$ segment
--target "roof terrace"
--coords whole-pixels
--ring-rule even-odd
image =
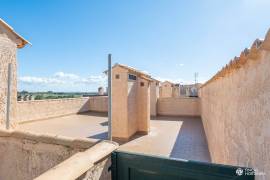
[[[150,124],[150,133],[147,135],[136,135],[132,137],[132,140],[121,145],[119,149],[127,151],[155,155],[159,155],[169,157],[209,162],[210,158],[206,139],[202,123],[200,117],[180,117],[158,116],[159,117],[151,118]],[[48,119],[46,120],[23,123],[19,126],[21,130],[30,131],[40,133],[49,133],[53,134],[80,138],[83,137],[87,137],[97,139],[107,139],[107,116],[102,113],[95,113],[91,112],[87,113],[77,114]]]

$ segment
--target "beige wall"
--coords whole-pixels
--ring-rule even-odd
[[[4,33],[0,23],[0,125],[4,125],[6,118],[6,113],[7,93],[8,69],[8,64],[11,63],[12,65],[12,69],[11,90],[11,107],[10,111],[11,119],[10,119],[13,124],[16,113],[17,92],[17,76],[16,71],[17,67],[16,56],[17,46],[14,42],[10,40],[6,34],[1,34]]]
[[[128,137],[128,113],[127,109],[128,103],[127,99],[128,93],[127,88],[128,90],[127,78],[128,80],[127,74],[127,70],[119,67],[114,67],[112,73],[112,82],[113,86],[112,91],[112,136],[115,138]],[[119,79],[116,79],[116,75],[119,75]]]
[[[137,92],[138,84],[138,76],[136,81],[130,80],[128,80],[128,96],[127,100],[128,104],[127,108],[128,112],[128,137],[129,137],[136,133],[136,132],[138,128],[138,124],[137,119],[138,115],[137,113],[139,109],[138,109],[137,105],[138,99],[139,97]]]
[[[163,98],[168,97],[172,97],[173,92],[173,88],[172,86],[173,84],[167,81],[161,83],[160,92],[160,97]]]
[[[0,179],[19,180],[31,180],[69,157],[78,152],[83,151],[93,146],[96,142],[95,140],[85,139],[75,139],[62,137],[58,137],[47,135],[42,135],[30,133],[26,133],[21,131],[4,131],[0,130],[0,162]]]
[[[212,161],[216,163],[221,163],[253,167],[261,172],[267,173],[267,176],[259,176],[255,178],[265,180],[270,178],[270,38],[266,44],[266,42],[257,50],[253,45],[251,53],[242,53],[239,59],[237,58],[204,85],[200,90],[203,123],[207,138]]]
[[[198,98],[192,98],[183,97],[179,98],[159,98],[158,101],[158,115],[162,115],[181,116],[200,116],[200,99]]]
[[[180,97],[180,90],[179,86],[174,86],[172,90],[172,97],[173,97],[177,98]]]
[[[153,81],[155,82],[151,82],[150,85],[150,115],[152,116],[156,116],[157,114],[157,100],[159,97],[159,82]]]
[[[149,128],[150,114],[150,88],[149,81],[142,78],[139,75],[132,71],[132,72],[124,68],[117,66],[113,68],[112,74],[112,82],[113,86],[112,91],[112,136],[117,139],[126,140],[139,131],[144,133],[148,133]],[[128,80],[128,75],[129,73],[137,76],[137,80]],[[119,79],[116,79],[116,75],[119,75]],[[142,87],[141,83],[145,83]]]
[[[57,179],[66,180],[83,180],[81,179],[88,180],[111,180],[111,173],[108,168],[111,166],[110,155],[119,145],[111,141],[101,141],[96,144],[85,151],[79,152],[75,154],[66,160],[62,162],[53,168],[40,175],[39,177],[35,178],[35,180],[59,180]]]
[[[89,109],[90,111],[99,112],[108,112],[108,96],[92,96],[94,97],[89,97],[89,101],[90,109]]]
[[[19,101],[17,104],[17,119],[16,117],[17,122],[21,122],[28,121],[37,120],[55,117],[60,116],[82,112],[85,112],[90,110],[89,105],[89,99],[88,97],[84,97],[82,98],[73,98],[55,99],[45,100],[23,101]]]
[[[144,79],[140,78],[138,80],[138,85],[137,94],[138,92],[137,107],[138,111],[137,112],[137,117],[138,127],[137,131],[141,132],[139,133],[147,134],[150,130],[150,82]],[[143,83],[143,86],[140,84]]]

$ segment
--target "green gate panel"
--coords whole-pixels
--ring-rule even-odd
[[[173,159],[161,157],[118,151],[113,152],[111,157],[112,159],[112,180],[255,180],[254,175],[245,175],[245,171],[253,172],[254,171],[250,168],[232,166],[209,163],[199,162],[187,160]],[[238,170],[238,174],[237,176],[236,170]]]

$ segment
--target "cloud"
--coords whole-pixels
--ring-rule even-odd
[[[23,76],[18,78],[19,82],[19,84],[23,85],[32,86],[36,86],[38,90],[38,86],[42,86],[48,88],[57,86],[59,88],[63,87],[65,89],[68,87],[76,87],[89,86],[93,85],[94,86],[106,86],[107,80],[107,79],[106,75],[93,75],[86,77],[82,77],[78,75],[69,73],[59,72],[57,72],[52,75],[53,76],[47,77],[25,76]]]
[[[183,79],[182,78],[178,78],[174,79],[170,78],[156,77],[156,79],[162,82],[167,81],[174,83],[183,83]]]
[[[146,74],[150,74],[148,71],[144,70],[142,71],[140,71]]]
[[[54,77],[64,79],[62,78],[73,79],[79,79],[79,76],[75,74],[60,72],[56,72],[54,75]]]
[[[184,66],[184,64],[180,63],[182,64],[179,64],[180,67]]]
[[[19,82],[25,83],[28,84],[62,84],[65,82],[60,80],[61,79],[53,78],[49,78],[37,77],[29,76],[25,76],[23,77],[19,77]]]
[[[180,78],[176,78],[174,79],[170,78],[156,77],[156,79],[162,82],[166,81],[170,81],[170,82],[174,83],[178,84],[176,83],[185,84],[194,84],[194,80],[187,80]],[[198,79],[198,83],[202,83],[206,82],[209,78],[203,77],[199,77]]]

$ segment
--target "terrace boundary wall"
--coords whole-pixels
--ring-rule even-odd
[[[79,152],[84,151],[98,143],[98,140],[93,139],[81,138],[70,138],[62,136],[48,135],[27,132],[21,131],[12,131],[0,130],[0,146],[1,158],[0,179],[13,179],[19,180],[21,179],[28,180],[32,179],[45,172],[59,163],[67,159],[75,154]]]
[[[89,97],[89,110],[95,112],[100,112],[107,113],[108,111],[108,96],[92,96],[94,97]]]
[[[166,98],[159,98],[157,104],[157,113],[158,115],[175,116],[200,116],[200,100],[199,98],[179,97],[178,98],[174,97],[170,97]]]
[[[244,166],[255,168],[256,172],[262,174],[256,177],[256,179],[269,179],[270,175],[270,69],[270,30],[264,41],[256,40],[253,44],[250,49],[245,49],[240,56],[235,58],[212,78],[201,87],[199,94],[201,98],[201,115],[208,142],[211,158],[214,163],[219,163]],[[266,176],[261,175],[266,172]]]
[[[149,108],[155,108],[156,110],[156,114],[155,112],[154,116],[157,115],[178,116],[200,116],[200,98],[186,97],[182,97],[174,98],[176,97],[171,97],[169,98],[156,98],[156,103],[152,102],[150,105],[151,107]],[[89,100],[90,107],[90,111],[97,112],[102,112],[107,113],[108,111],[108,97],[106,96],[97,96],[95,97],[90,97]]]
[[[50,118],[63,116],[73,114],[86,112],[90,110],[89,101],[90,97],[83,97],[79,98],[70,98],[56,99],[40,100],[22,101],[18,101],[17,104],[17,113],[16,122],[19,123],[27,122],[37,120],[41,120]]]

